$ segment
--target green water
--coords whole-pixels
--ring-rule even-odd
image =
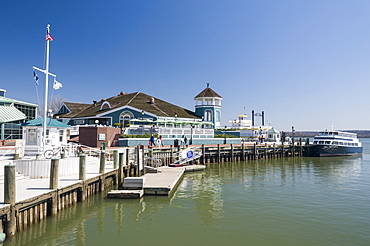
[[[208,165],[206,171],[186,174],[176,193],[171,197],[145,197],[140,200],[118,200],[106,199],[103,194],[94,197],[85,202],[66,209],[54,217],[50,217],[42,223],[31,227],[14,238],[6,241],[3,245],[370,245],[370,140],[363,139],[364,153],[361,157],[293,158],[274,160],[263,160],[233,163],[214,164]]]

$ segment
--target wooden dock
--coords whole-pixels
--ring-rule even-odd
[[[162,167],[158,168],[161,172],[157,173],[148,173],[144,175],[146,181],[144,187],[144,195],[171,195],[183,177],[185,171],[185,167]]]
[[[118,153],[118,149],[113,152],[113,162],[106,161],[104,152],[102,151],[100,157],[96,163],[87,165],[81,169],[83,156],[80,157],[79,166],[79,174],[60,177],[50,174],[50,178],[21,179],[17,180],[13,175],[3,174],[8,177],[6,182],[0,184],[0,232],[4,232],[10,237],[31,225],[44,220],[46,216],[55,215],[60,211],[67,207],[83,201],[96,193],[104,191],[105,187],[122,184],[125,177],[145,177],[144,195],[163,195],[168,196],[172,194],[181,181],[186,170],[184,167],[167,167],[169,163],[174,163],[175,153],[181,149],[172,147],[157,149],[149,148],[144,150],[144,156],[150,156],[149,163],[156,159],[161,160],[162,167],[157,167],[161,172],[153,173],[142,173],[146,170],[138,170],[137,165],[130,165],[139,159],[138,150],[133,154],[133,150],[125,149],[125,153]],[[236,161],[244,161],[265,158],[274,158],[302,156],[304,149],[300,143],[297,145],[283,146],[267,145],[226,145],[200,146],[202,150],[202,157],[194,162],[203,164]],[[135,155],[134,160],[129,158]],[[135,196],[141,196],[139,191],[139,195],[131,194]]]

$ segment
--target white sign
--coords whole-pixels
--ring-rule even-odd
[[[99,134],[99,140],[105,140],[105,134]]]
[[[139,148],[138,157],[139,161],[138,159],[139,165],[139,170],[143,170],[144,167],[143,162],[143,149],[141,148]]]

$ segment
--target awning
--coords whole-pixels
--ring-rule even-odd
[[[13,106],[0,106],[0,123],[3,123],[16,121],[26,119],[26,115],[19,110]]]

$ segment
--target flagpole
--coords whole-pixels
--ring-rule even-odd
[[[45,84],[44,106],[44,110],[43,129],[43,146],[46,146],[46,138],[47,120],[47,110],[48,104],[47,106],[48,98],[48,87],[49,69],[49,43],[50,41],[47,37],[46,40],[46,56],[45,73],[46,77]],[[51,33],[50,32],[50,24],[48,24],[47,27],[47,34]]]

